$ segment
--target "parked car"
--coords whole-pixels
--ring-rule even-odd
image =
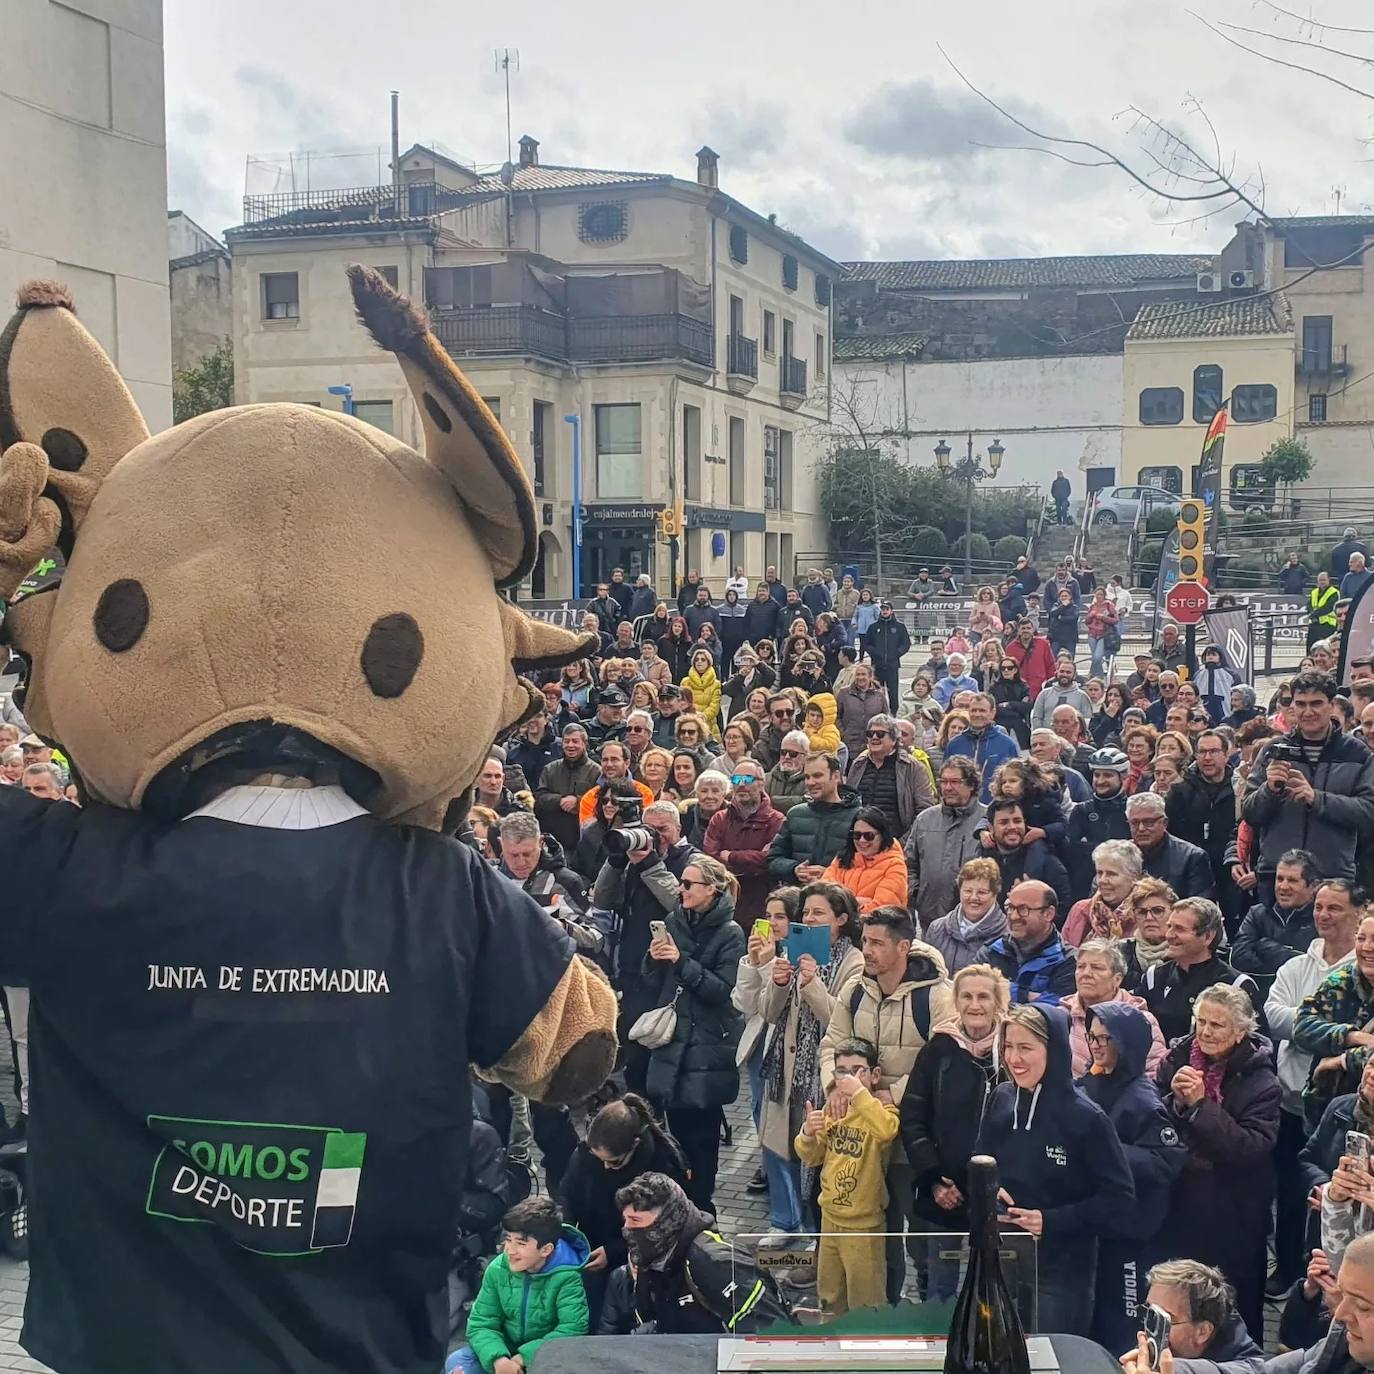
[[[1182,504],[1182,497],[1157,487],[1133,485],[1104,488],[1094,493],[1092,523],[1096,525],[1130,524],[1134,522],[1142,494],[1146,497],[1144,514],[1148,517],[1152,510],[1161,509],[1177,512]]]

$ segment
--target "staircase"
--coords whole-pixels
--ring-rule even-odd
[[[1060,561],[1073,552],[1077,531],[1074,525],[1045,525],[1035,543],[1033,560],[1042,577],[1050,577]]]
[[[1127,566],[1127,557],[1131,531],[1118,525],[1095,525],[1088,531],[1087,546],[1087,557],[1097,576],[1098,583],[1103,586],[1113,574],[1120,573],[1130,582]]]

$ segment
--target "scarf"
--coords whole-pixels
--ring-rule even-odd
[[[710,1218],[693,1204],[676,1182],[662,1175],[655,1175],[670,1185],[668,1197],[655,1221],[645,1228],[624,1227],[622,1233],[629,1252],[641,1270],[648,1268],[664,1271],[681,1241],[688,1231],[698,1235],[710,1222]]]
[[[1133,941],[1137,962],[1142,972],[1169,959],[1167,942],[1161,939],[1158,943],[1148,941],[1137,932]]]
[[[1222,1081],[1225,1075],[1226,1059],[1209,1062],[1195,1038],[1190,1049],[1190,1066],[1203,1073],[1204,1082],[1204,1097],[1221,1105],[1222,1100]]]
[[[1128,902],[1124,901],[1116,908],[1112,908],[1097,892],[1091,896],[1087,918],[1088,930],[1093,937],[1117,940],[1130,936],[1134,930],[1134,920],[1130,913]]]
[[[996,1021],[986,1036],[978,1039],[972,1039],[956,1016],[935,1025],[932,1029],[932,1037],[937,1034],[945,1034],[952,1038],[968,1053],[976,1059],[983,1059],[990,1055],[996,1055],[1000,1031],[1000,1023]]]
[[[981,925],[990,919],[994,920],[1000,913],[1000,907],[995,903],[977,921],[972,921],[965,917],[960,902],[952,911],[960,938],[966,943],[971,944],[977,936]]]

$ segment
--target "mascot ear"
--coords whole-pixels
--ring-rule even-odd
[[[396,354],[423,421],[426,458],[447,478],[467,511],[491,563],[498,586],[514,585],[530,572],[538,553],[533,494],[521,462],[498,422],[430,330],[426,314],[397,292],[372,268],[354,264],[348,270],[354,302],[360,320],[380,346]]]
[[[47,481],[42,493],[61,513],[61,530],[56,543],[69,556],[76,535],[105,476],[126,453],[148,438],[148,429],[131,395],[101,347],[77,319],[67,288],[56,282],[34,281],[19,290],[18,311],[0,335],[0,451],[23,441],[41,448],[47,457]],[[6,512],[4,524],[27,523],[27,511]],[[14,538],[13,528],[4,537]]]
[[[579,658],[587,657],[597,649],[599,641],[596,635],[575,633],[534,619],[502,597],[499,606],[506,653],[517,675],[506,695],[506,725],[521,722],[543,706],[543,693],[519,674],[527,671],[558,668]]]

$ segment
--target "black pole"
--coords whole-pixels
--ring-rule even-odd
[[[1185,659],[1190,681],[1196,677],[1196,659],[1195,654],[1196,632],[1196,624],[1190,623],[1185,626]]]
[[[678,574],[679,538],[675,536],[668,541],[670,557],[670,595],[675,598],[679,589]]]

